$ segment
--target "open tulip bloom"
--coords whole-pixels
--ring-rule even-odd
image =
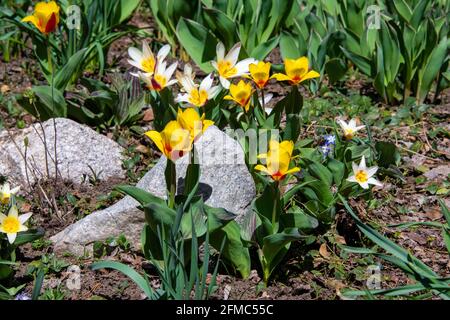
[[[7,216],[1,213],[0,214],[0,232],[6,234],[10,244],[13,244],[16,238],[18,232],[28,231],[28,228],[23,224],[31,217],[32,213],[29,213],[21,215],[18,214],[18,210],[16,206],[12,206],[9,211]]]
[[[157,62],[163,62],[166,57],[170,51],[170,45],[165,45],[158,51],[156,59],[148,44],[145,40],[144,42],[143,40],[142,51],[134,47],[130,47],[128,50],[128,53],[131,59],[128,60],[129,63],[137,68],[142,71],[150,75],[153,75]],[[131,73],[134,77],[139,75],[135,73]]]
[[[214,78],[212,73],[205,77],[202,81],[199,86],[194,83],[193,79],[190,75],[185,73],[177,77],[183,89],[187,93],[180,93],[175,100],[176,103],[184,102],[188,103],[193,106],[197,107],[201,107],[205,105],[209,100],[214,99],[216,95],[220,92],[220,86],[213,86],[213,82]]]
[[[190,135],[191,141],[195,142],[205,130],[209,127],[215,123],[210,120],[205,120],[205,113],[200,117],[197,111],[193,108],[188,108],[183,111],[180,109],[178,110],[177,119],[178,123],[180,124],[182,128],[189,131]]]
[[[309,63],[307,57],[301,57],[295,60],[291,59],[287,59],[284,61],[285,69],[286,74],[278,73],[274,74],[271,78],[275,78],[278,81],[288,81],[292,85],[296,85],[306,80],[314,78],[320,77],[319,73],[313,70],[309,70]]]
[[[10,185],[7,183],[4,184],[4,185],[0,187],[0,204],[8,204],[12,195],[15,195],[20,189],[20,187],[16,187],[12,189],[10,189]]]
[[[258,155],[258,158],[266,160],[266,166],[260,164],[255,166],[255,170],[257,170],[267,174],[267,175],[271,176],[274,181],[280,181],[284,179],[287,175],[300,171],[300,168],[296,167],[289,169],[290,163],[292,159],[292,155],[294,147],[293,141],[283,141],[280,143],[274,139],[269,142],[269,149],[267,154],[262,154]]]
[[[374,178],[373,177],[377,171],[379,167],[375,166],[367,168],[364,155],[362,157],[360,164],[352,163],[353,175],[348,177],[347,181],[351,182],[355,182],[359,184],[363,189],[368,189],[370,184],[382,187],[382,183]]]
[[[223,43],[219,42],[216,47],[217,61],[211,61],[212,65],[217,71],[219,75],[219,79],[222,86],[226,89],[230,89],[230,83],[229,79],[243,76],[248,75],[249,71],[249,65],[256,62],[256,60],[252,58],[248,58],[238,62],[238,58],[241,46],[240,43],[235,44],[226,56],[225,53],[225,47]]]
[[[250,107],[250,99],[253,93],[253,89],[250,83],[247,83],[242,80],[241,79],[237,85],[233,84],[230,85],[230,95],[227,95],[223,98],[226,100],[231,100],[235,102],[245,109],[247,113]]]
[[[183,156],[191,150],[192,146],[192,142],[191,135],[190,131],[183,128],[178,121],[174,120],[169,122],[161,132],[154,131],[150,131],[145,133],[155,144],[162,153],[170,160],[175,161]]]
[[[258,61],[257,63],[250,63],[249,68],[250,76],[246,76],[249,78],[255,83],[258,88],[263,89],[266,85],[270,78],[270,72],[271,64],[268,62],[266,63],[262,61]]]
[[[146,84],[148,89],[152,90],[159,91],[176,83],[177,83],[177,79],[171,79],[173,74],[177,67],[178,62],[175,62],[166,68],[166,61],[157,61],[154,74],[153,75],[145,73],[138,72],[139,78],[143,80]]]
[[[60,20],[59,14],[60,8],[54,0],[49,2],[40,2],[36,4],[33,14],[25,17],[22,20],[22,22],[30,22],[42,33],[46,35],[56,30],[58,24]]]
[[[351,119],[347,124],[344,120],[340,119],[339,118],[338,122],[341,127],[343,131],[344,136],[346,140],[351,140],[356,132],[364,128],[365,127],[364,125],[358,126],[356,125],[356,121],[355,119]]]

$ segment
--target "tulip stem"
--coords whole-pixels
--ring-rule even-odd
[[[168,193],[168,204],[169,208],[173,209],[175,205],[175,198],[177,189],[176,182],[176,167],[175,163],[171,160],[167,158],[166,172],[165,170],[166,185]]]
[[[278,209],[278,204],[280,200],[279,198],[280,196],[279,185],[279,181],[275,181],[274,184],[275,196],[273,201],[272,216],[272,221],[273,234],[277,233],[278,231],[276,227],[276,221]]]

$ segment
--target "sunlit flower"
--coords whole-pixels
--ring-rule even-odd
[[[178,74],[177,78],[183,89],[187,93],[180,93],[175,100],[175,102],[186,102],[193,106],[200,107],[204,106],[210,99],[214,99],[220,90],[220,86],[213,86],[213,81],[214,79],[213,74],[210,74],[203,79],[199,86],[195,84],[192,78],[188,74],[184,73],[185,74]]]
[[[60,20],[59,14],[60,8],[54,0],[49,2],[40,2],[36,4],[33,14],[25,17],[22,20],[22,22],[30,22],[42,33],[46,35],[56,30],[58,24]]]
[[[31,217],[32,213],[27,213],[19,216],[17,206],[12,206],[9,211],[7,216],[1,213],[0,214],[0,232],[6,233],[8,240],[10,244],[14,243],[18,232],[28,231],[28,228],[23,224]]]
[[[264,88],[270,78],[270,72],[271,64],[268,62],[266,63],[262,61],[258,61],[260,62],[250,64],[249,67],[250,76],[248,76],[260,89]]]
[[[308,79],[320,77],[319,73],[313,70],[308,71],[309,69],[309,63],[307,57],[301,57],[295,60],[293,59],[287,59],[284,61],[285,69],[286,74],[278,73],[274,74],[271,78],[274,78],[279,81],[289,81],[290,84],[295,85],[300,83]]]
[[[368,189],[370,184],[382,187],[382,183],[377,180],[373,177],[377,171],[379,167],[375,166],[367,168],[364,155],[362,157],[360,164],[352,163],[353,175],[348,177],[347,181],[351,182],[355,182],[359,184],[363,189]]]
[[[250,99],[253,93],[253,89],[250,83],[247,83],[242,80],[241,79],[237,85],[233,84],[230,85],[230,95],[227,95],[223,98],[227,100],[232,100],[236,102],[238,104],[245,109],[247,113],[250,107]]]
[[[147,74],[140,72],[138,73],[140,78],[146,83],[147,87],[151,90],[160,91],[165,88],[177,83],[177,80],[171,78],[177,67],[177,62],[174,63],[167,68],[166,67],[166,61],[159,62],[159,60],[156,65],[154,75]]]
[[[347,124],[344,120],[340,119],[339,118],[338,122],[342,129],[344,134],[345,139],[350,140],[353,138],[355,133],[365,127],[364,125],[358,126],[356,125],[356,121],[355,119],[351,119]]]
[[[205,114],[203,114],[201,118],[197,111],[193,108],[188,108],[183,111],[180,109],[178,110],[177,119],[182,128],[187,130],[190,132],[190,136],[192,141],[196,141],[201,134],[210,126],[214,124],[214,122],[210,120],[205,120]]]
[[[134,47],[130,47],[128,50],[128,53],[131,59],[128,60],[129,63],[144,72],[151,75],[154,73],[157,62],[163,62],[166,57],[170,51],[170,45],[165,45],[158,51],[156,59],[148,44],[144,39],[142,47],[142,51]],[[137,74],[131,73],[132,75],[137,76]]]
[[[10,189],[10,185],[7,183],[4,184],[4,185],[0,187],[0,203],[3,204],[8,204],[12,195],[15,195],[20,189],[20,187],[16,187],[12,189]]]
[[[191,150],[192,146],[192,141],[190,131],[183,128],[178,121],[174,120],[169,122],[161,132],[153,131],[149,131],[145,133],[155,144],[162,153],[170,160],[174,161],[180,158]]]
[[[225,47],[223,43],[219,42],[216,47],[217,61],[211,61],[212,65],[217,71],[219,75],[220,82],[225,89],[229,89],[230,83],[229,79],[249,74],[249,64],[257,62],[252,58],[248,58],[241,61],[237,62],[241,46],[240,43],[235,44],[226,56],[225,53]]]
[[[280,143],[274,139],[269,142],[269,149],[267,154],[261,154],[257,157],[261,159],[266,159],[266,166],[260,164],[255,166],[255,170],[257,170],[267,174],[271,176],[273,180],[278,181],[282,180],[288,175],[300,171],[300,168],[296,167],[289,169],[290,163],[292,159],[292,155],[294,147],[293,141],[283,141]]]

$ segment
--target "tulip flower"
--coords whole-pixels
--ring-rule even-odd
[[[292,85],[296,85],[308,79],[316,78],[320,76],[320,74],[314,70],[308,71],[309,67],[308,58],[304,57],[301,57],[295,60],[291,59],[287,59],[284,61],[286,74],[278,73],[275,74],[270,78],[274,78],[278,81],[288,81]]]
[[[351,119],[347,124],[344,120],[339,119],[338,122],[342,129],[346,140],[351,140],[356,132],[364,128],[365,127],[364,125],[358,126],[356,125],[356,121],[355,119]]]
[[[247,113],[250,107],[250,99],[253,93],[253,91],[252,86],[248,83],[247,83],[242,80],[241,79],[237,85],[233,84],[230,85],[230,95],[226,95],[223,99],[235,101],[238,104],[245,109]]]
[[[0,187],[0,204],[8,204],[12,195],[16,194],[20,189],[20,187],[16,187],[12,189],[10,189],[10,185],[7,183],[4,184],[4,185]]]
[[[249,64],[257,62],[252,58],[248,58],[238,62],[238,58],[241,46],[240,42],[234,45],[227,55],[225,55],[225,47],[223,43],[219,42],[216,47],[217,61],[212,61],[212,66],[218,71],[219,77],[220,82],[225,89],[230,89],[230,83],[229,79],[246,75],[249,73]]]
[[[33,14],[25,17],[22,20],[22,22],[30,22],[42,33],[46,35],[56,30],[58,24],[60,20],[59,14],[60,8],[54,0],[49,2],[40,2],[36,4]]]
[[[9,211],[8,216],[4,215],[5,214],[0,213],[0,233],[6,233],[9,243],[13,244],[16,238],[18,232],[28,231],[28,228],[23,224],[31,217],[31,213],[24,214],[19,216],[17,206],[12,206]]]
[[[140,72],[138,73],[139,77],[145,82],[150,90],[160,91],[165,88],[177,83],[177,80],[171,78],[177,67],[177,62],[174,63],[167,68],[166,67],[166,61],[161,61],[163,62],[158,61],[155,68],[155,71],[153,75]]]
[[[195,142],[204,131],[209,127],[215,123],[210,120],[205,120],[205,113],[200,117],[197,111],[193,108],[188,108],[183,111],[180,109],[178,110],[177,119],[178,123],[180,124],[182,128],[189,131],[191,140]]]
[[[379,167],[375,166],[367,168],[364,155],[362,157],[360,164],[352,163],[353,175],[348,177],[347,181],[351,182],[355,182],[359,184],[363,189],[368,189],[370,184],[382,187],[382,183],[374,178],[373,177],[377,171]]]
[[[201,107],[205,105],[210,99],[214,99],[220,90],[220,86],[213,86],[213,74],[210,74],[203,79],[199,86],[194,83],[193,79],[190,75],[185,73],[181,75],[177,75],[178,80],[186,94],[180,93],[175,100],[176,103],[183,102],[188,103],[193,106],[197,107]]]
[[[258,61],[260,62],[250,64],[249,67],[250,76],[246,76],[249,78],[259,87],[257,88],[263,89],[266,85],[268,81],[270,78],[270,72],[271,64],[268,62],[266,63],[262,61]]]
[[[162,153],[170,160],[175,161],[183,156],[191,150],[192,146],[192,141],[190,131],[183,128],[178,121],[174,120],[169,122],[161,132],[153,131],[146,132],[145,135],[149,137],[155,144]]]
[[[127,60],[130,64],[139,69],[150,75],[154,73],[157,62],[163,62],[166,57],[170,51],[170,45],[165,45],[158,51],[156,59],[147,42],[148,41],[143,41],[142,51],[134,47],[130,47],[128,50],[128,53],[131,59]],[[133,76],[139,76],[135,73],[131,73]]]
[[[274,181],[280,181],[284,179],[287,175],[300,171],[300,168],[296,167],[289,169],[290,163],[292,159],[292,155],[294,147],[293,141],[283,141],[280,143],[274,139],[269,142],[269,149],[267,154],[261,154],[257,157],[261,159],[266,159],[266,166],[261,165],[256,165],[254,169],[270,175]]]

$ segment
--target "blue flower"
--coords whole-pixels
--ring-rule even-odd
[[[29,297],[26,293],[22,292],[23,293],[20,293],[16,295],[14,300],[31,300],[30,295]]]
[[[326,145],[335,145],[336,137],[333,135],[326,135],[324,136],[325,144]]]

